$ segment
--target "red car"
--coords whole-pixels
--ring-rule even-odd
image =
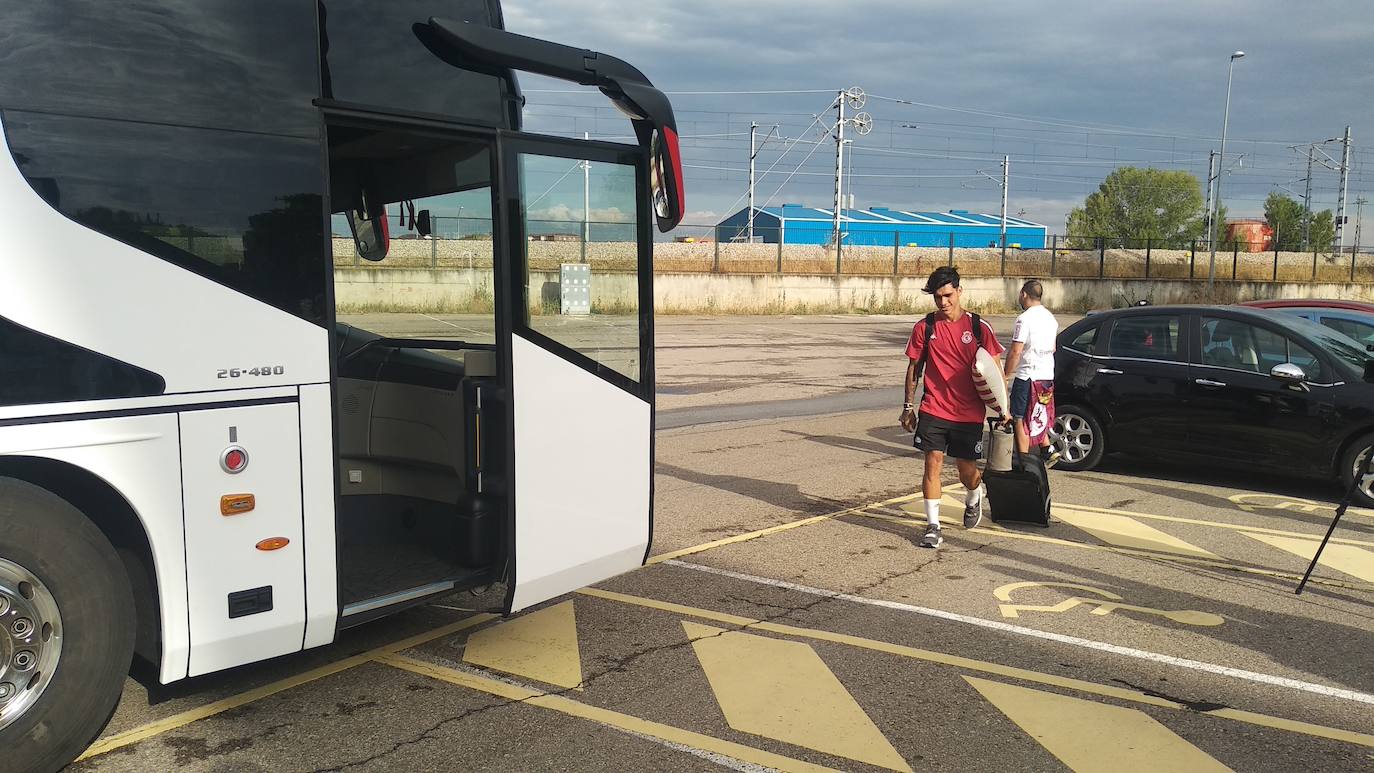
[[[1300,316],[1326,326],[1346,335],[1374,350],[1374,303],[1344,300],[1298,299],[1249,301],[1239,305],[1275,310]]]

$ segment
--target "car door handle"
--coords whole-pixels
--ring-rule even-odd
[[[1223,382],[1214,381],[1207,379],[1199,378],[1195,379],[1195,383],[1202,386],[1215,388],[1228,386]]]
[[[1123,371],[1115,369],[1107,368],[1098,368],[1096,371],[1097,374],[1108,375],[1122,375]]]

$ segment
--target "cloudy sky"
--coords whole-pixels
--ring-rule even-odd
[[[672,96],[684,145],[690,222],[708,224],[744,205],[751,120],[775,134],[758,155],[757,203],[833,203],[834,143],[820,143],[834,122],[833,91],[855,85],[865,89],[874,130],[853,143],[851,191],[858,206],[998,212],[1001,187],[980,173],[999,176],[1001,156],[1011,156],[1010,215],[1023,214],[1062,233],[1065,216],[1117,165],[1151,165],[1205,175],[1208,154],[1220,137],[1229,55],[1239,48],[1248,54],[1235,65],[1223,199],[1233,216],[1258,216],[1269,191],[1303,192],[1307,150],[1288,147],[1339,137],[1350,124],[1354,140],[1349,196],[1352,227],[1356,195],[1374,191],[1374,5],[1364,0],[1301,3],[1270,0],[1153,0],[1149,2],[951,2],[944,0],[855,0],[846,3],[767,0],[505,0],[508,30],[611,53],[632,62]],[[574,93],[558,82],[527,77],[529,130],[609,138],[626,135],[629,126],[598,93]],[[1335,208],[1339,174],[1318,164],[1313,176],[1314,208]],[[1339,162],[1340,143],[1322,146]]]

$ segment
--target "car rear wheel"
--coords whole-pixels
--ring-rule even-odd
[[[1347,450],[1342,461],[1342,480],[1348,490],[1358,477],[1359,481],[1355,486],[1352,504],[1364,507],[1374,507],[1374,474],[1365,474],[1365,466],[1372,449],[1374,449],[1374,432],[1358,438]]]
[[[1075,405],[1057,406],[1054,428],[1051,432],[1051,441],[1062,458],[1057,466],[1060,470],[1077,471],[1092,469],[1099,463],[1105,451],[1105,436],[1100,422],[1090,410]]]

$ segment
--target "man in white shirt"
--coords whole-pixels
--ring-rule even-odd
[[[1039,281],[1032,279],[1024,283],[1019,294],[1019,302],[1024,311],[1016,320],[1011,344],[1005,361],[1004,374],[1011,386],[1009,398],[1011,415],[1015,421],[1016,444],[1021,453],[1029,453],[1032,435],[1039,437],[1041,452],[1049,465],[1058,460],[1051,446],[1047,424],[1053,421],[1054,354],[1059,326],[1054,316],[1042,303],[1043,288]]]

